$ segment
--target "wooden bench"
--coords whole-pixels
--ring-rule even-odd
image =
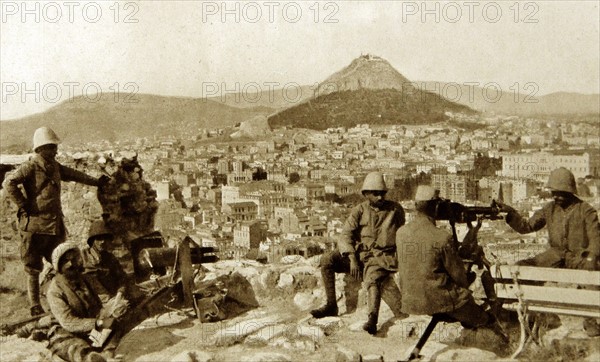
[[[529,326],[530,312],[550,313],[586,317],[600,318],[600,271],[593,271],[510,265],[492,265],[490,271],[495,281],[495,290],[499,300],[503,301],[503,308],[517,311],[521,328],[520,344],[512,357],[514,358],[522,352],[527,344],[532,340],[539,344],[537,337],[538,324],[534,320],[533,327]],[[550,282],[552,285],[543,285]]]

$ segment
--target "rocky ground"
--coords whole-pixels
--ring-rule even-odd
[[[363,292],[359,293],[358,309],[352,313],[345,313],[344,277],[340,274],[337,281],[340,316],[318,320],[311,318],[308,311],[322,303],[324,297],[318,275],[317,258],[307,260],[291,257],[285,265],[263,265],[248,261],[222,261],[208,266],[202,276],[204,281],[228,277],[228,298],[246,299],[255,307],[220,322],[202,323],[195,317],[191,308],[171,311],[148,319],[127,335],[116,351],[122,361],[376,361],[401,361],[417,340],[419,334],[429,321],[428,316],[411,316],[405,319],[396,319],[383,302],[377,335],[371,336],[360,329],[367,313]],[[499,349],[494,347],[489,335],[468,335],[458,323],[440,323],[422,351],[423,360],[448,361],[494,361],[505,360],[515,348],[519,335],[517,325],[505,325],[511,336],[511,345]],[[520,359],[526,360],[567,361],[579,360],[600,361],[600,340],[587,338],[581,327],[581,318],[562,318],[543,335],[543,346],[532,345]],[[47,361],[49,356],[44,343],[10,336],[0,340],[0,361]]]

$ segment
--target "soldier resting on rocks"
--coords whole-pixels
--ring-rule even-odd
[[[115,323],[115,319],[124,316],[127,306],[117,300],[104,307],[99,297],[83,276],[83,266],[81,252],[76,243],[63,243],[56,247],[52,255],[52,263],[57,273],[53,279],[49,288],[47,298],[50,309],[57,323],[53,325],[48,333],[49,343],[48,348],[57,356],[68,361],[103,361],[112,357],[122,334]],[[102,332],[106,329],[112,329],[112,334],[104,348],[93,348],[89,341],[89,336],[92,331]]]
[[[364,284],[367,289],[369,310],[368,319],[362,328],[369,333],[374,335],[377,330],[377,324],[382,293],[385,292],[384,299],[397,318],[404,315],[400,312],[401,304],[400,292],[393,278],[393,274],[396,270],[397,264],[395,238],[396,230],[406,222],[403,207],[396,202],[385,200],[387,189],[382,174],[378,172],[372,172],[366,176],[361,191],[367,200],[353,208],[349,216],[344,223],[342,234],[338,242],[338,249],[323,255],[320,262],[322,276],[326,294],[326,304],[310,313],[316,318],[338,315],[335,287],[335,273],[349,273],[357,279],[364,275]]]

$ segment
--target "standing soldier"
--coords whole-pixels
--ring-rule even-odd
[[[523,234],[537,231],[547,226],[550,248],[544,252],[531,258],[519,261],[516,265],[525,265],[543,267],[591,270],[598,270],[598,266],[600,250],[600,227],[597,212],[590,204],[581,200],[576,196],[577,190],[574,175],[567,169],[562,167],[551,171],[547,186],[551,191],[553,200],[534,213],[531,218],[523,218],[514,208],[501,203],[497,204],[507,213],[506,222],[516,231]],[[589,336],[600,336],[600,325],[592,318],[584,320],[584,328]]]
[[[18,207],[18,221],[21,238],[20,253],[28,279],[28,297],[32,316],[38,315],[44,312],[40,304],[39,287],[39,275],[43,266],[42,261],[43,257],[50,261],[52,252],[56,246],[65,240],[66,234],[60,198],[61,181],[74,181],[93,186],[99,186],[108,180],[108,176],[101,176],[98,180],[83,173],[60,164],[55,159],[60,141],[56,134],[49,128],[41,127],[36,130],[33,137],[33,149],[36,154],[32,159],[24,163],[13,173],[6,178],[3,185],[7,192]],[[24,195],[19,187],[23,187]]]
[[[368,305],[369,309],[368,320],[363,326],[364,330],[371,334],[376,334],[382,291],[389,294],[384,299],[397,317],[402,316],[400,302],[400,292],[393,278],[393,274],[396,270],[397,264],[395,237],[397,229],[405,223],[405,215],[402,206],[395,202],[385,200],[387,189],[382,174],[378,172],[372,172],[366,176],[361,191],[367,200],[353,208],[349,216],[344,223],[342,234],[338,242],[338,249],[323,255],[321,259],[321,271],[326,294],[326,305],[310,312],[316,318],[338,315],[335,288],[335,273],[349,273],[358,280],[364,274],[364,284],[368,293]]]

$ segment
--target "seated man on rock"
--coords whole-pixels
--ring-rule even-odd
[[[115,318],[122,317],[127,307],[119,302],[112,303],[108,306],[103,306],[102,302],[89,283],[83,276],[83,266],[81,252],[76,243],[67,242],[59,245],[52,253],[52,264],[57,273],[52,281],[47,294],[47,298],[50,309],[58,324],[53,325],[48,333],[49,343],[48,348],[57,356],[68,361],[105,361],[107,357],[112,357],[117,346],[120,333],[113,325]],[[104,330],[105,329],[113,329],[112,334],[105,348],[95,348],[88,342],[90,333]]]
[[[82,256],[84,273],[93,290],[99,295],[100,299],[104,302],[118,294],[124,297],[128,297],[127,276],[118,260],[110,251],[112,249],[113,233],[106,228],[104,221],[99,220],[93,222],[90,227],[87,243],[88,247],[82,249]]]
[[[494,316],[486,311],[476,303],[468,287],[475,278],[475,274],[466,272],[463,262],[454,246],[452,233],[437,227],[435,221],[437,205],[441,200],[438,196],[438,191],[430,186],[418,186],[415,198],[416,215],[412,221],[397,230],[396,236],[400,281],[402,288],[402,311],[409,314],[424,315],[437,315],[444,320],[459,321],[466,329],[476,329],[482,327],[488,327],[505,342],[507,340]]]
[[[312,317],[319,318],[338,315],[335,287],[335,273],[349,273],[358,280],[362,277],[368,294],[368,319],[363,326],[364,330],[373,335],[377,333],[377,327],[381,298],[386,302],[396,317],[405,317],[400,310],[400,291],[393,278],[397,264],[395,239],[396,231],[405,221],[405,215],[402,206],[396,202],[385,199],[387,188],[382,174],[378,172],[371,172],[366,176],[361,191],[365,198],[363,202],[353,208],[345,222],[338,244],[338,248],[331,252],[323,255],[320,262],[321,273],[326,294],[326,305],[311,311]]]

